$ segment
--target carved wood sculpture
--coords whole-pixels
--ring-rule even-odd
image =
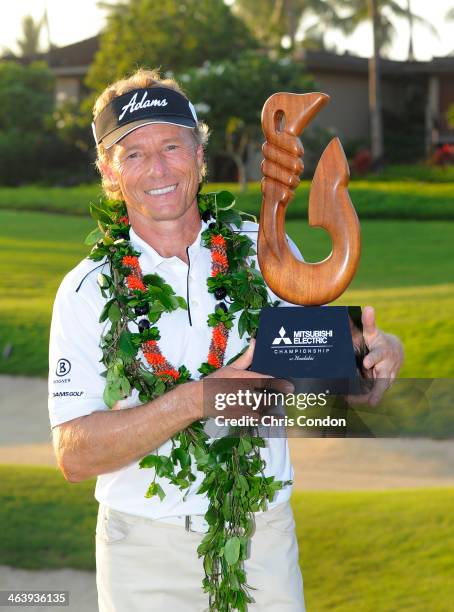
[[[329,303],[342,294],[352,280],[359,262],[360,252],[360,230],[358,218],[348,193],[349,169],[339,138],[335,138],[328,144],[319,161],[312,184],[309,199],[308,218],[310,227],[321,227],[329,232],[333,245],[331,254],[324,260],[316,263],[302,262],[293,255],[286,240],[285,223],[286,209],[294,194],[304,167],[302,159],[304,151],[299,136],[304,129],[329,100],[329,96],[321,93],[300,94],[278,93],[267,99],[262,110],[262,127],[266,140],[263,146],[264,159],[262,163],[262,204],[258,243],[258,259],[262,273],[269,287],[282,299],[295,304],[306,305],[319,305]]]

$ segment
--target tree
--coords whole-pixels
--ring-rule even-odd
[[[260,115],[264,103],[269,96],[277,91],[292,91],[302,93],[313,90],[314,84],[300,69],[296,71],[289,59],[273,60],[266,56],[255,52],[244,52],[235,62],[228,60],[217,63],[207,63],[201,68],[190,70],[178,76],[186,91],[195,104],[199,116],[206,120],[211,129],[210,155],[221,154],[233,160],[238,170],[239,181],[244,191],[246,183],[245,161],[249,144],[260,139],[261,131]]]
[[[53,78],[46,65],[36,63],[28,66],[24,66],[15,62],[5,61],[0,64],[0,180],[1,184],[16,184],[26,180],[30,170],[38,165],[42,156],[40,146],[47,131],[46,123],[52,111],[53,103]]]
[[[108,10],[107,25],[101,36],[99,51],[96,55],[87,77],[87,84],[96,91],[100,91],[109,83],[135,70],[138,66],[161,67],[162,71],[180,71],[193,66],[200,66],[206,60],[215,61],[234,58],[243,50],[257,46],[255,40],[242,21],[233,15],[229,7],[221,0],[187,0],[176,2],[172,0],[128,0],[120,3],[102,5]]]
[[[43,24],[43,19],[35,21],[31,15],[25,15],[22,20],[22,32],[21,37],[16,42],[20,52],[20,55],[24,57],[36,55],[40,49],[40,44],[39,44],[41,32]]]
[[[51,115],[53,109],[54,79],[46,64],[42,62],[36,62],[27,66],[14,62],[6,61],[0,63],[0,133],[15,129],[25,133],[32,132],[39,132],[46,129],[47,118]]]
[[[436,35],[436,30],[429,21],[412,12],[409,0],[402,5],[403,0],[374,0],[377,14],[375,29],[375,33],[377,40],[380,56],[384,55],[388,52],[392,42],[397,32],[392,19],[404,19],[408,21],[412,32],[414,23],[419,23]],[[343,16],[337,24],[344,34],[350,34],[362,23],[370,20],[370,11],[369,0],[334,0],[338,10],[344,11]]]
[[[447,114],[448,122],[449,126],[453,128],[454,128],[454,105],[451,105],[448,110],[448,116]],[[452,8],[448,10],[445,16],[446,21],[447,20],[454,20],[454,7],[452,7]],[[452,56],[453,52],[451,52]]]
[[[379,14],[377,8],[377,0],[368,0],[369,17],[372,24],[373,38],[373,52],[369,62],[369,104],[372,165],[376,167],[380,166],[382,162],[384,153],[382,117],[381,92],[380,69],[380,45],[379,22]]]
[[[450,8],[445,15],[445,20],[452,21],[454,20],[454,7]],[[454,50],[452,51],[451,51],[449,55],[454,55]]]
[[[45,62],[35,62],[25,65],[10,61],[2,61],[0,68],[0,185],[16,185],[38,180],[52,181],[58,176],[59,180],[65,176],[80,173],[82,165],[88,166],[79,151],[73,146],[61,141],[53,119],[54,103],[54,78]]]
[[[372,161],[374,167],[380,167],[384,155],[380,77],[380,64],[381,56],[390,46],[396,31],[392,20],[392,16],[409,20],[412,35],[413,22],[417,21],[434,31],[433,26],[422,18],[412,13],[409,0],[402,6],[395,0],[336,0],[337,8],[346,10],[341,28],[346,34],[353,32],[359,24],[366,20],[372,24],[373,36],[373,52],[369,62],[369,96],[370,130]],[[410,41],[410,51],[413,52],[412,43]]]
[[[317,23],[311,26],[305,33],[309,46],[324,47],[324,33],[327,27],[337,27],[339,20],[333,0],[235,0],[234,10],[245,22],[263,46],[268,49],[280,49],[283,38],[287,35],[289,42],[289,48],[292,53],[297,49],[297,33],[301,23],[304,18],[312,15],[317,17]]]
[[[415,61],[414,48],[413,40],[414,34],[414,16],[411,10],[411,0],[407,0],[407,12],[409,28],[409,38],[408,61]]]

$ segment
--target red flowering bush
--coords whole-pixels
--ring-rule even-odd
[[[351,168],[353,173],[362,175],[367,173],[370,171],[372,162],[372,156],[370,150],[366,149],[360,149],[355,155],[351,163]]]
[[[444,144],[436,148],[430,160],[433,165],[448,165],[454,163],[454,144]]]

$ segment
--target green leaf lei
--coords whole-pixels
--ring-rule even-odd
[[[209,611],[228,612],[232,610],[245,611],[252,600],[243,566],[254,525],[253,512],[266,509],[278,490],[289,484],[264,475],[265,462],[259,453],[266,443],[249,428],[248,435],[210,440],[204,430],[204,421],[198,421],[173,437],[170,457],[152,453],[140,460],[140,468],[154,468],[154,478],[145,495],[150,498],[156,495],[162,500],[165,494],[155,477],[163,477],[183,491],[188,489],[194,480],[193,466],[205,475],[197,494],[206,494],[209,503],[205,518],[210,528],[197,549],[202,558],[205,575],[202,585],[209,598]],[[93,246],[89,256],[94,262],[106,259],[110,266],[110,274],[98,274],[98,284],[106,301],[99,320],[111,323],[101,339],[106,380],[104,399],[109,407],[129,396],[133,388],[138,389],[140,401],[145,403],[161,395],[176,385],[192,379],[184,365],[178,369],[179,378],[156,376],[141,360],[139,354],[141,344],[148,340],[159,340],[159,331],[155,324],[163,313],[186,307],[186,303],[156,274],[143,276],[146,291],[129,291],[125,279],[130,271],[121,264],[125,256],[140,256],[129,241],[129,228],[125,203],[104,200],[89,208],[98,226],[87,237],[86,244]],[[234,211],[234,195],[224,192],[197,195],[199,210],[203,219],[212,221],[202,235],[203,245],[209,249],[212,234],[222,235],[226,241],[229,270],[227,274],[220,274],[207,280],[208,291],[212,293],[224,286],[231,301],[227,313],[218,308],[208,317],[207,326],[214,327],[221,321],[231,329],[236,315],[241,312],[238,322],[239,335],[255,336],[261,307],[271,305],[262,275],[247,259],[255,253],[251,239],[232,230],[231,224],[239,228],[245,214]],[[129,332],[128,323],[137,319],[137,313],[145,304],[151,327],[135,333]],[[202,377],[216,369],[205,362],[198,370]]]

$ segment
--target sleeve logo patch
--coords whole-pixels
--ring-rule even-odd
[[[71,368],[71,362],[66,359],[60,359],[57,363],[56,370],[56,375],[60,377],[66,375],[70,372]]]

